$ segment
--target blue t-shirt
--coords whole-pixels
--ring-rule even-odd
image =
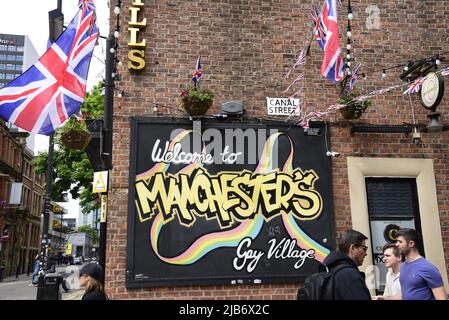
[[[441,275],[437,268],[425,259],[422,257],[412,262],[405,262],[401,264],[400,271],[400,281],[403,300],[435,300],[432,289],[443,286],[443,283]]]

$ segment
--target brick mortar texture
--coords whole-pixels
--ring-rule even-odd
[[[310,1],[277,0],[223,1],[145,1],[143,17],[147,18],[147,26],[138,39],[146,39],[145,59],[146,66],[143,72],[131,73],[126,69],[129,37],[127,33],[131,0],[122,1],[121,27],[122,34],[118,56],[125,66],[119,70],[122,79],[115,84],[126,93],[122,98],[115,97],[114,120],[112,190],[109,206],[106,278],[106,290],[112,299],[294,299],[298,285],[216,286],[125,289],[127,203],[130,133],[130,116],[167,116],[182,117],[183,113],[177,110],[179,93],[189,81],[198,55],[202,55],[203,69],[203,85],[213,90],[216,96],[211,114],[219,112],[221,103],[228,100],[243,100],[247,116],[263,118],[265,114],[265,97],[270,96],[283,96],[282,92],[299,72],[297,71],[285,82],[284,76],[311,35]],[[445,51],[449,38],[447,31],[449,11],[444,1],[362,1],[353,2],[354,19],[352,23],[353,45],[351,52],[368,76],[367,80],[359,80],[356,87],[358,92],[364,93],[399,83],[400,70],[391,70],[383,81],[380,76],[383,68],[403,63],[410,59],[418,59]],[[350,134],[349,127],[338,113],[332,113],[324,119],[329,122],[332,148],[343,154],[333,165],[332,173],[334,194],[335,224],[337,234],[351,225],[346,156],[359,156],[403,158],[426,158],[434,160],[438,202],[446,261],[449,266],[449,190],[448,134],[423,134],[422,145],[413,145],[411,137],[403,134]],[[305,84],[301,96],[305,112],[323,110],[339,99],[339,88],[319,76],[322,53],[314,42],[304,70]],[[372,104],[356,123],[395,125],[412,122],[412,112],[409,103],[399,90],[372,99]],[[340,47],[345,53],[346,41],[346,6],[339,7]],[[413,100],[417,122],[427,123],[426,113],[415,95]],[[368,7],[373,5],[379,9],[380,29],[368,29],[373,14]],[[448,121],[448,105],[446,97],[438,109],[442,114],[442,121]],[[168,107],[159,107],[156,113],[153,109],[155,104]]]

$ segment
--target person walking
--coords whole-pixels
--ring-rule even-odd
[[[400,229],[397,234],[397,238],[396,245],[401,253],[407,260],[400,266],[400,282],[403,300],[447,300],[447,296],[439,270],[419,253],[419,235],[417,231],[413,229]]]
[[[80,287],[86,287],[85,292],[81,300],[108,300],[108,298],[104,292],[103,285],[101,281],[103,270],[101,266],[95,263],[90,263],[83,266],[80,270]]]
[[[28,286],[36,286],[38,285],[39,267],[40,260],[39,259],[39,255],[36,255],[35,258],[34,263],[32,276],[31,280],[32,280],[31,284]]]
[[[329,268],[331,272],[333,268],[339,267],[337,272],[334,273],[334,300],[371,300],[371,296],[365,282],[363,273],[359,271],[358,266],[361,266],[365,257],[366,257],[368,248],[365,243],[367,237],[358,231],[350,229],[344,232],[341,235],[338,242],[338,251],[332,252],[327,256],[323,262],[323,264]]]
[[[400,277],[400,268],[403,258],[398,248],[394,243],[387,243],[383,248],[383,255],[384,253],[383,261],[386,267],[389,268],[386,277],[386,283],[383,295],[374,296],[372,300],[401,300],[401,288],[399,279]]]

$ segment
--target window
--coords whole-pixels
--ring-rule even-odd
[[[19,52],[23,52],[23,48],[24,50],[23,46],[18,46],[16,48],[18,53]]]
[[[0,45],[0,51],[6,51],[7,50],[7,46],[5,45]]]
[[[416,182],[415,178],[371,178],[365,177],[368,207],[368,213],[371,231],[372,253],[374,264],[379,269],[379,279],[376,278],[376,288],[381,290],[377,293],[383,292],[387,270],[382,262],[383,254],[383,246],[388,243],[394,243],[396,239],[395,233],[401,228],[414,228],[421,234],[421,226]],[[421,242],[420,247],[424,248]],[[422,256],[425,253],[421,252]]]
[[[18,71],[22,71],[22,66],[20,65],[15,65],[15,70]]]
[[[6,65],[4,64],[0,64],[0,69],[6,70]]]
[[[23,56],[21,55],[16,55],[15,57],[15,61],[23,61]]]
[[[10,73],[6,74],[6,79],[9,80],[13,80],[14,79],[14,75],[12,74],[8,74]]]
[[[15,69],[13,64],[6,64],[6,69],[9,70],[14,70]]]
[[[3,54],[0,54],[0,60],[6,60],[7,55]]]
[[[16,47],[13,45],[8,45],[7,50],[8,51],[15,52],[16,51]]]
[[[15,55],[9,54],[7,56],[7,60],[10,61],[15,61]]]

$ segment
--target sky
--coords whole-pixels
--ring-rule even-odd
[[[57,8],[57,0],[0,0],[0,33],[6,34],[27,35],[33,44],[39,56],[43,54],[47,47],[49,29],[48,16],[48,12]],[[104,39],[100,39],[94,51],[90,66],[87,86],[88,90],[98,83],[102,78],[104,73],[105,49],[106,44]],[[94,0],[97,10],[97,23],[99,27],[101,36],[107,36],[109,28],[109,17],[108,0]],[[62,0],[62,11],[64,15],[64,25],[67,26],[75,15],[78,9],[78,0]],[[35,153],[48,150],[48,137],[43,135],[36,135],[36,141],[34,151]],[[78,210],[77,201],[72,200],[65,206],[69,211],[68,217],[78,217]]]

